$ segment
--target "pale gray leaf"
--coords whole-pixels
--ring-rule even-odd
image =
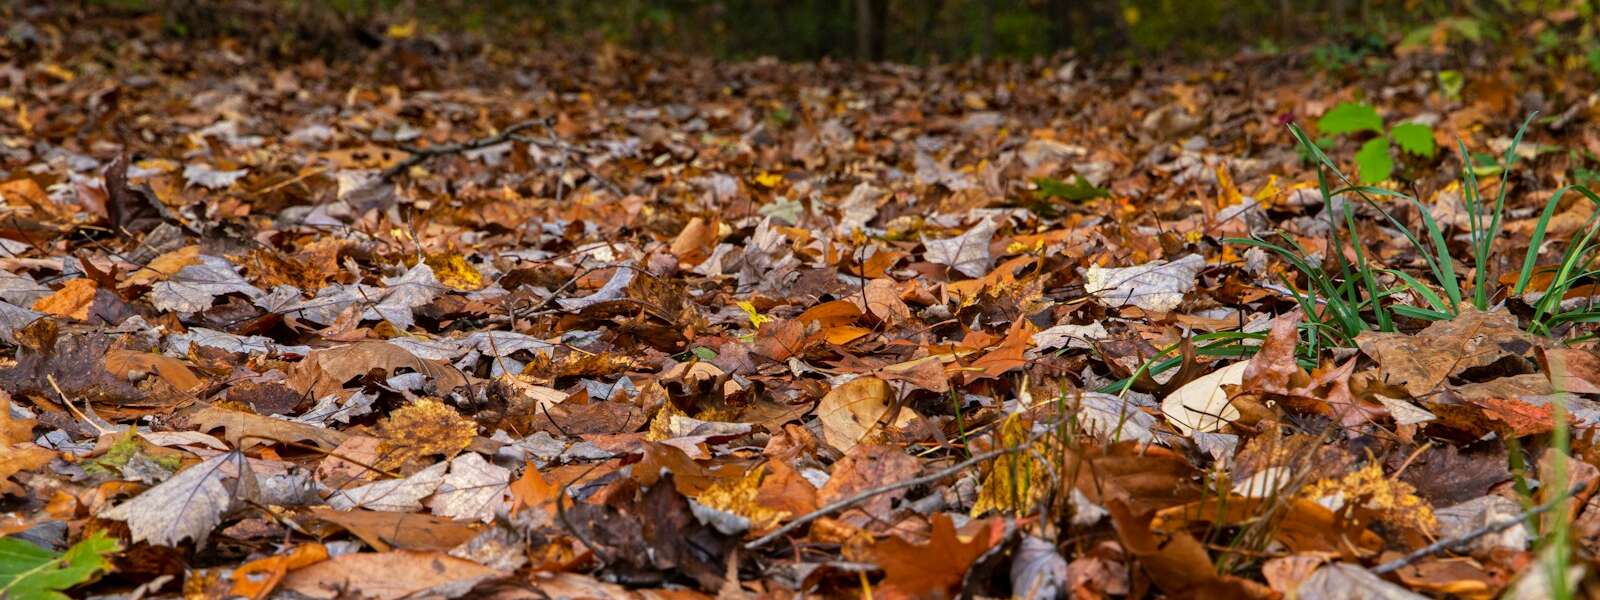
[[[479,454],[468,452],[458,456],[449,463],[450,471],[427,503],[428,508],[436,515],[457,519],[468,519],[490,521],[499,509],[508,506],[506,494],[510,479],[510,470],[488,462]]]
[[[993,220],[986,219],[958,236],[937,240],[924,239],[925,257],[929,262],[945,265],[969,277],[977,278],[987,274],[993,262],[989,247],[996,230]]]
[[[134,542],[147,540],[157,545],[174,546],[183,539],[193,539],[202,547],[211,530],[221,523],[222,516],[238,503],[258,498],[257,482],[244,455],[236,451],[218,454],[181,472],[162,483],[125,502],[100,513],[100,518],[126,521]]]

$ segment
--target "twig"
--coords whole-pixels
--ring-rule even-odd
[[[545,123],[544,118],[534,118],[514,123],[495,135],[456,144],[445,144],[422,148],[402,145],[400,149],[410,154],[408,158],[383,171],[382,178],[388,180],[431,158],[485,148],[510,141],[517,132]]]
[[[958,473],[974,465],[1006,454],[1023,450],[1031,446],[1031,440],[1016,447],[1004,447],[973,455],[972,457],[941,470],[922,476],[865,490],[849,497],[831,503],[799,517],[771,532],[746,544],[744,548],[752,550],[767,544],[817,519],[851,507],[861,502],[882,494],[934,482]]]
[[[1525,522],[1530,517],[1535,516],[1547,511],[1581,492],[1588,486],[1588,481],[1574,486],[1566,492],[1540,505],[1527,509],[1513,518],[1487,524],[1459,536],[1438,541],[1398,558],[1373,567],[1370,572],[1380,575],[1398,570],[1428,556],[1470,543],[1484,536],[1501,531]]]

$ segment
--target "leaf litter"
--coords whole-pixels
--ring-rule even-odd
[[[1389,70],[1322,77],[1292,67],[1307,51],[1128,70],[1047,60],[929,66],[684,62],[608,47],[513,54],[471,51],[446,34],[424,45],[453,60],[417,59],[421,40],[391,35],[344,57],[307,59],[242,40],[163,36],[140,21],[110,23],[66,5],[18,14],[30,27],[74,34],[0,39],[8,87],[0,88],[0,452],[0,595],[127,594],[265,597],[434,597],[868,595],[876,597],[1477,597],[1548,592],[1555,563],[1589,586],[1600,510],[1595,490],[1600,383],[1589,271],[1566,279],[1562,253],[1593,231],[1594,198],[1556,190],[1597,167],[1591,76],[1475,50],[1395,51]],[[1427,91],[1438,63],[1475,60],[1534,91],[1513,99],[1491,73],[1460,99]],[[1394,181],[1323,195],[1331,162],[1381,165]],[[1485,200],[1505,190],[1507,211],[1484,264],[1472,261]],[[1562,115],[1530,126],[1513,176],[1509,136],[1531,109]],[[1459,138],[1472,152],[1469,178],[1434,147]],[[1321,128],[1324,145],[1302,157],[1288,123]],[[1445,229],[1412,244],[1431,218]]]

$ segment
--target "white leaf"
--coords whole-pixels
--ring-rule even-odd
[[[1413,593],[1383,579],[1360,566],[1344,563],[1335,563],[1321,567],[1302,582],[1291,596],[1304,600],[1425,600],[1425,596]]]
[[[630,266],[621,266],[613,275],[602,288],[591,294],[578,298],[567,298],[559,299],[558,303],[565,309],[571,311],[578,311],[598,303],[616,300],[623,297],[634,276],[634,269]]]
[[[1205,261],[1199,254],[1191,254],[1171,262],[1159,260],[1133,267],[1121,268],[1103,268],[1093,264],[1086,272],[1085,290],[1111,306],[1133,305],[1150,312],[1170,312],[1182,302],[1185,293],[1195,288],[1198,273],[1205,267]]]
[[[327,504],[338,510],[351,510],[359,508],[392,512],[409,512],[421,510],[423,499],[433,494],[443,481],[449,463],[441,462],[414,474],[408,478],[379,481],[347,490],[337,491],[327,498]]]
[[[1090,349],[1092,342],[1109,338],[1110,334],[1101,323],[1097,322],[1084,325],[1077,325],[1069,324],[1057,325],[1033,334],[1032,339],[1036,348],[1040,351],[1059,348]]]
[[[1055,598],[1064,596],[1067,591],[1068,565],[1053,544],[1032,535],[1023,538],[1017,549],[1010,570],[1013,598]]]
[[[992,220],[985,219],[961,235],[939,240],[922,240],[926,248],[925,257],[929,262],[945,265],[969,277],[976,278],[981,277],[988,273],[993,260],[989,250],[989,246],[996,229]]]
[[[100,513],[100,518],[126,521],[134,542],[147,540],[157,545],[174,546],[183,539],[190,538],[203,546],[207,535],[222,521],[222,515],[239,502],[257,499],[257,482],[244,456],[237,452],[227,452],[215,456],[180,472],[166,481],[121,504]]]
[[[1154,439],[1152,429],[1156,423],[1155,417],[1141,410],[1131,400],[1110,394],[1095,392],[1085,392],[1079,400],[1078,420],[1087,432],[1107,440],[1148,442]]]
[[[187,185],[198,185],[215,190],[228,188],[248,173],[246,169],[222,171],[205,164],[191,164],[184,167],[183,176]]]
[[[494,518],[497,509],[508,504],[505,498],[510,479],[510,470],[490,463],[479,454],[468,452],[458,456],[450,462],[450,471],[431,498],[427,502],[428,508],[436,515],[456,519],[472,519],[488,522]]]
[[[1240,361],[1189,382],[1173,392],[1162,403],[1162,411],[1168,421],[1186,435],[1191,435],[1195,432],[1216,432],[1226,424],[1240,418],[1240,412],[1230,404],[1222,385],[1239,385],[1250,361]]]

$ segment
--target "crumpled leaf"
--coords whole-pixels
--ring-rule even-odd
[[[1196,286],[1198,273],[1205,268],[1205,259],[1197,254],[1190,254],[1170,262],[1159,260],[1133,267],[1119,268],[1106,268],[1095,265],[1090,266],[1085,276],[1085,291],[1111,306],[1132,305],[1151,312],[1171,312],[1182,302],[1185,294]]]
[[[816,412],[821,423],[824,440],[831,446],[842,452],[847,452],[871,433],[887,423],[882,423],[886,414],[892,409],[892,388],[884,380],[874,377],[861,377],[842,384],[829,391],[817,405]],[[897,417],[895,426],[909,421],[909,416]]]
[[[1472,368],[1486,366],[1507,357],[1532,357],[1534,349],[1542,345],[1541,341],[1522,330],[1518,325],[1515,317],[1503,309],[1495,311],[1478,311],[1468,307],[1452,320],[1435,322],[1414,335],[1392,332],[1364,332],[1355,340],[1361,351],[1377,361],[1384,381],[1401,386],[1414,397],[1423,397],[1440,389],[1449,378]]]
[[[988,272],[994,261],[988,248],[997,228],[991,219],[984,219],[960,235],[948,238],[935,240],[924,239],[925,257],[930,262],[947,266],[964,275],[974,278],[982,277]]]
[[[194,539],[198,545],[203,546],[209,534],[221,521],[224,514],[241,503],[256,499],[258,494],[256,478],[243,454],[237,451],[219,454],[185,469],[166,481],[133,498],[100,513],[100,518],[127,521],[133,542],[148,541],[157,545],[173,546],[185,539]]]

